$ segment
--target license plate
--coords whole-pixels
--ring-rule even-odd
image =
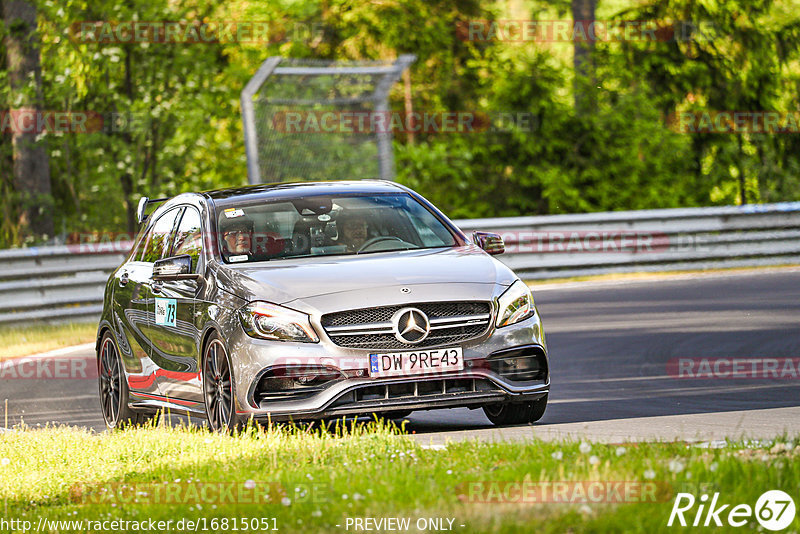
[[[442,373],[452,371],[463,370],[464,364],[461,347],[453,348],[429,349],[404,352],[370,354],[370,377],[387,377]]]

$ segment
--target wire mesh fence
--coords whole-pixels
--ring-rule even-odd
[[[272,57],[265,61],[242,92],[242,106],[248,164],[249,183],[279,182],[283,181],[381,178],[391,180],[394,176],[391,129],[375,123],[389,108],[388,97],[391,87],[416,58],[408,54],[393,61],[336,62],[332,61],[289,59]]]

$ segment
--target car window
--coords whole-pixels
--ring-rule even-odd
[[[433,214],[408,194],[356,195],[315,196],[290,200],[249,202],[244,204],[219,206],[217,214],[218,236],[224,261],[233,263],[271,260],[309,256],[327,256],[454,246],[457,242],[449,229]]]
[[[192,272],[197,272],[200,254],[202,247],[202,235],[200,213],[194,208],[188,206],[185,210],[175,234],[174,243],[171,256],[188,255],[192,257]]]
[[[422,209],[409,212],[409,219],[413,225],[424,247],[434,247],[447,246],[452,243],[452,236],[443,226],[436,221],[432,214],[426,210]]]
[[[140,261],[148,262],[152,263],[166,256],[168,252],[171,241],[170,240],[175,223],[177,217],[183,208],[177,208],[169,211],[162,215],[154,224],[148,234],[142,256]]]
[[[140,232],[135,241],[135,249],[132,250],[129,257],[131,261],[140,261],[142,254],[142,252],[148,236],[145,232],[147,231],[145,226]]]

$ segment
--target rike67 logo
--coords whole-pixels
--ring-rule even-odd
[[[786,528],[795,520],[796,510],[795,504],[791,496],[780,490],[770,490],[760,495],[753,508],[748,504],[741,504],[733,505],[721,502],[719,493],[714,493],[710,501],[708,495],[702,494],[698,500],[691,493],[677,493],[667,525],[668,526],[678,525],[683,526],[705,527],[714,526],[721,527],[726,524],[733,527],[743,527],[754,517],[763,528],[772,531],[778,531]]]

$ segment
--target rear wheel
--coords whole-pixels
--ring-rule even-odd
[[[98,357],[99,392],[104,420],[107,428],[112,429],[141,425],[151,420],[155,414],[134,411],[128,406],[129,391],[123,370],[123,366],[111,334],[107,331],[102,338],[100,351]]]
[[[508,403],[487,405],[483,407],[484,412],[489,420],[494,424],[499,426],[525,424],[532,423],[539,420],[544,414],[546,409],[548,398],[547,394],[542,397],[534,401],[518,403]]]
[[[227,350],[218,335],[214,333],[209,340],[204,353],[203,362],[203,387],[206,412],[210,427],[217,432],[231,432],[241,427],[244,421],[235,411],[234,391],[230,360]]]

